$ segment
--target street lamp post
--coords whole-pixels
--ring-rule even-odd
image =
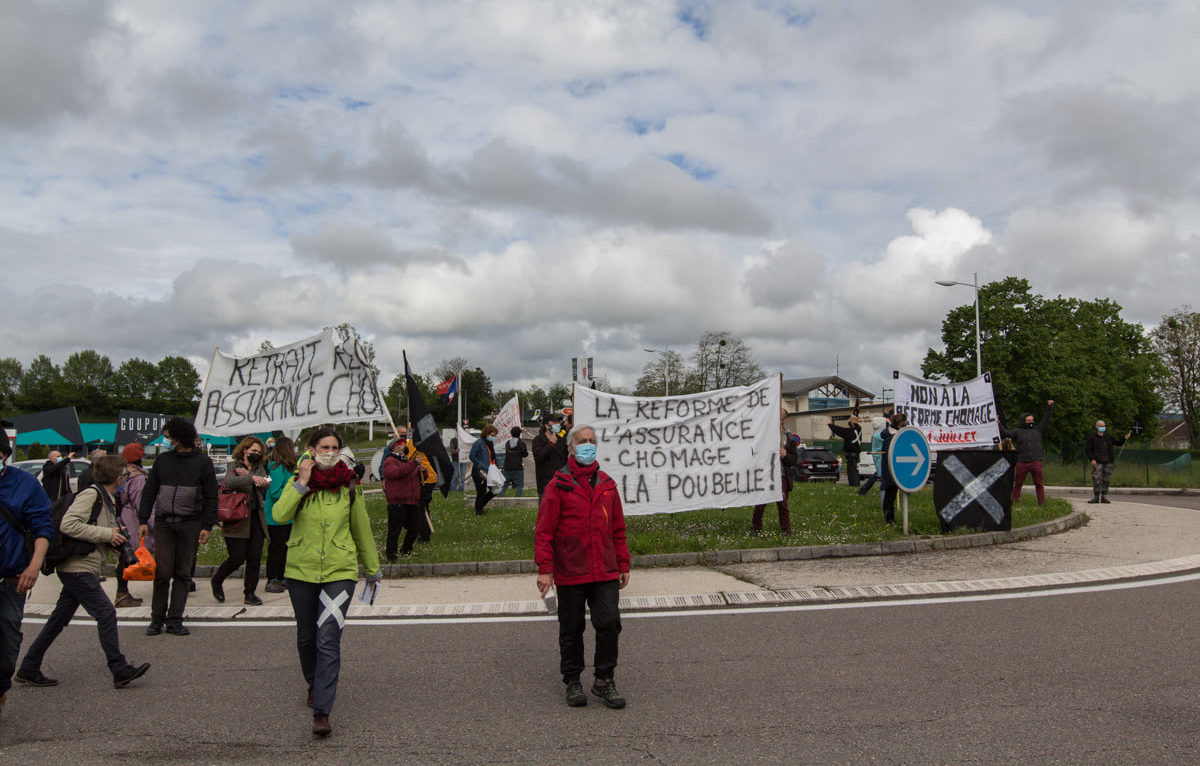
[[[973,287],[975,294],[976,343],[977,377],[982,376],[981,350],[980,302],[978,279],[978,272],[973,273],[974,283],[970,283],[948,280],[939,280],[935,283],[942,286],[954,286],[959,285]]]
[[[669,346],[661,350],[659,349],[645,348],[643,350],[650,353],[659,353],[663,354],[664,362],[664,395],[669,397]]]

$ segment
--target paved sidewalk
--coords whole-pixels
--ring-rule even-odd
[[[1082,499],[1070,499],[1074,507],[1092,517],[1085,526],[1040,538],[992,546],[891,555],[791,560],[709,566],[634,568],[629,586],[622,594],[622,609],[629,611],[692,608],[795,604],[1027,589],[1148,577],[1164,573],[1200,570],[1200,510],[1115,501],[1109,505],[1089,505]],[[374,607],[355,603],[350,612],[353,618],[422,618],[489,615],[540,616],[547,613],[536,591],[534,574],[391,578],[384,581]],[[226,605],[216,604],[206,579],[198,579],[198,591],[189,598],[187,620],[291,619],[288,595],[259,592],[265,603],[259,607],[241,605],[241,581],[231,578],[225,582]],[[25,610],[28,616],[48,616],[60,587],[56,576],[40,578]],[[132,594],[146,599],[142,607],[118,610],[121,620],[148,621],[150,583],[131,583]],[[111,576],[105,584],[111,596],[116,584]]]

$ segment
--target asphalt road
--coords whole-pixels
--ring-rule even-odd
[[[0,720],[0,762],[7,763],[558,763],[1195,763],[1200,761],[1200,662],[1200,580],[1178,584],[1044,597],[922,605],[626,619],[617,685],[630,701],[627,709],[613,712],[594,702],[582,710],[565,707],[557,674],[556,625],[550,621],[436,625],[350,625],[345,637],[341,688],[328,741],[313,741],[290,626],[222,628],[195,623],[190,637],[147,637],[133,627],[122,630],[123,647],[131,659],[155,664],[137,686],[113,691],[91,626],[69,627],[49,654],[44,670],[63,681],[56,689],[16,687]],[[26,643],[40,626],[27,624]]]

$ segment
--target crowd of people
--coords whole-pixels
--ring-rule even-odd
[[[221,483],[189,420],[172,417],[162,431],[171,446],[146,470],[142,445],[129,443],[116,456],[93,451],[89,469],[72,491],[64,467],[75,455],[51,451],[39,482],[24,471],[10,469],[12,447],[0,430],[0,621],[0,711],[13,680],[36,687],[59,684],[42,670],[48,651],[80,606],[96,621],[99,641],[116,688],[123,688],[149,671],[149,663],[131,664],[120,650],[116,609],[140,605],[122,575],[131,560],[118,556],[116,598],[111,601],[100,583],[109,551],[144,545],[155,561],[148,636],[191,633],[183,622],[198,552],[219,522],[227,555],[209,579],[214,600],[225,602],[224,581],[242,568],[243,604],[258,606],[259,568],[266,548],[266,591],[288,593],[297,625],[296,645],[314,735],[327,736],[340,673],[340,641],[360,569],[368,583],[377,583],[383,574],[359,482],[363,472],[335,429],[316,428],[301,455],[288,437],[244,437],[232,451],[230,464]],[[583,688],[585,615],[590,612],[596,642],[591,692],[609,708],[625,707],[614,681],[621,627],[618,592],[630,582],[630,562],[621,497],[612,478],[598,467],[596,431],[549,414],[526,449],[520,428],[512,428],[503,457],[504,490],[524,491],[524,459],[532,455],[538,500],[534,540],[538,592],[555,598],[559,627],[560,670],[568,706],[587,705]],[[402,425],[388,442],[379,468],[388,512],[383,558],[390,564],[432,539],[431,497],[440,479],[428,456],[417,448]],[[863,439],[857,413],[843,426],[830,423],[831,432],[842,439],[849,485],[863,496],[879,481],[883,521],[894,524],[897,487],[885,469],[893,436],[908,424],[902,412],[873,418],[870,451],[876,471],[861,487],[856,469]],[[83,545],[54,564],[62,587],[53,611],[18,665],[24,602],[45,564],[56,526],[63,536]],[[1014,503],[1025,477],[1033,477],[1038,503],[1044,502],[1042,438],[1054,407],[1051,399],[1040,422],[1025,412],[1017,428],[999,430],[1015,453]],[[497,491],[489,476],[496,467],[495,426],[486,425],[470,449],[468,469],[476,489],[475,513],[482,516]],[[1113,437],[1100,420],[1087,442],[1087,456],[1093,468],[1094,503],[1105,503],[1116,450],[1130,437]],[[790,534],[789,495],[798,458],[796,437],[783,427],[788,413],[781,410],[779,462],[783,484],[777,507],[781,533]],[[752,509],[751,535],[762,532],[765,504]],[[51,519],[51,509],[68,503],[60,520]]]

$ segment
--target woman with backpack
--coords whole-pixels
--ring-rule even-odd
[[[246,493],[249,512],[246,518],[237,523],[221,528],[229,556],[218,567],[211,579],[213,597],[222,604],[225,600],[223,581],[245,563],[245,571],[243,583],[244,604],[257,606],[263,603],[256,593],[261,564],[263,546],[267,533],[264,511],[266,489],[271,482],[265,463],[265,445],[257,436],[247,436],[237,445],[231,455],[232,462],[222,483],[222,490]]]
[[[295,472],[297,462],[294,442],[285,436],[275,440],[273,447],[268,441],[267,467],[271,482],[265,494],[264,513],[267,525],[268,545],[266,564],[266,575],[268,580],[265,590],[271,593],[281,593],[285,591],[284,570],[286,559],[286,544],[290,536],[292,523],[282,524],[274,520],[272,513],[273,506]]]
[[[382,575],[364,499],[358,488],[355,472],[338,457],[344,442],[332,428],[321,427],[310,436],[306,453],[301,457],[295,479],[286,485],[271,510],[277,523],[293,522],[285,571],[285,578],[297,624],[297,647],[303,676],[308,686],[308,703],[312,708],[312,732],[318,736],[327,736],[331,731],[329,716],[336,696],[340,667],[340,639],[361,563],[368,582],[378,582]]]
[[[150,667],[149,662],[133,667],[120,651],[116,610],[100,583],[101,570],[109,550],[128,541],[117,526],[115,497],[121,486],[126,464],[125,458],[115,455],[105,455],[94,464],[95,484],[78,494],[62,516],[58,529],[65,544],[73,547],[63,551],[69,556],[55,565],[62,588],[53,612],[27,651],[15,677],[18,682],[38,687],[56,686],[59,682],[42,674],[41,667],[45,653],[72,618],[80,606],[96,621],[100,644],[113,677],[114,688],[122,688],[143,675]]]

